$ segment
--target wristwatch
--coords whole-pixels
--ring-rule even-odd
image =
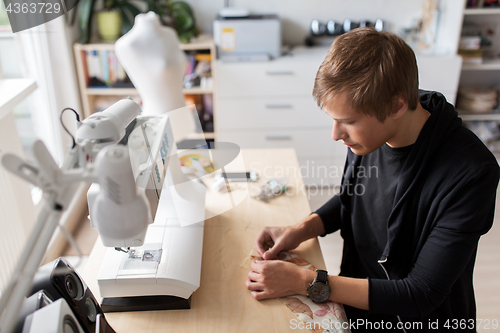
[[[316,278],[312,282],[307,289],[308,296],[312,301],[316,303],[320,303],[325,301],[329,298],[330,294],[330,288],[328,282],[328,275],[327,271],[323,270],[316,270],[317,274]]]

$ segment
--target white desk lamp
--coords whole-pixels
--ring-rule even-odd
[[[119,141],[124,134],[127,124],[140,114],[140,107],[131,100],[122,100],[103,112],[89,117],[79,124],[78,140],[69,151],[61,167],[57,165],[42,141],[36,141],[33,145],[33,153],[38,165],[31,164],[12,154],[1,155],[1,163],[6,169],[43,190],[45,200],[40,214],[23,252],[0,301],[0,332],[11,332],[17,320],[17,314],[31,285],[33,277],[39,266],[52,236],[59,223],[62,212],[66,210],[75,194],[70,184],[81,181],[94,182],[108,181],[109,167],[112,166],[127,178],[132,175],[127,148],[115,146],[104,147]],[[117,193],[125,194],[126,200],[115,202],[114,209],[122,212],[119,218],[111,218],[105,228],[109,227],[124,231],[120,235],[123,239],[132,239],[143,243],[146,228],[150,220],[149,206],[143,193],[139,192],[133,179],[124,178],[116,189],[104,191],[98,200],[109,203]],[[127,225],[137,224],[135,228],[125,231],[123,223]]]
[[[131,308],[122,302],[132,301],[146,307],[151,306],[151,296],[159,296],[163,305],[167,297],[183,308],[189,308],[189,297],[199,286],[201,270],[201,255],[203,240],[203,223],[205,216],[205,188],[197,182],[189,181],[181,172],[168,116],[135,118],[141,113],[140,107],[133,101],[126,99],[116,103],[101,113],[97,113],[78,123],[75,141],[60,169],[41,140],[34,143],[33,151],[38,165],[33,165],[12,154],[2,154],[0,161],[6,169],[43,190],[45,199],[44,205],[19,261],[0,300],[0,333],[11,332],[17,320],[17,315],[27,293],[63,211],[67,208],[75,194],[69,184],[84,181],[93,184],[88,195],[92,226],[98,230],[104,246],[110,247],[98,278],[101,295],[112,302],[102,306],[104,311],[123,311]],[[143,138],[150,150],[144,155],[148,163],[140,163],[141,156],[137,155],[132,147],[121,145],[114,145],[124,138],[127,126],[135,119],[135,131],[144,134]],[[133,130],[126,139],[133,141]],[[150,208],[151,200],[155,205],[153,213]],[[152,224],[152,215],[156,215],[156,223]],[[166,187],[161,191],[164,179]],[[181,228],[189,224],[191,228]]]

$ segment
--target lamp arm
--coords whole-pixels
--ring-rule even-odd
[[[30,288],[33,277],[39,267],[53,234],[59,223],[60,217],[75,195],[74,189],[68,183],[50,187],[51,189],[45,197],[42,210],[30,235],[28,241],[12,274],[7,288],[0,299],[0,333],[8,333],[12,332],[17,320],[17,316],[24,300]],[[65,159],[62,166],[59,170],[68,170],[74,167],[78,157],[72,150]],[[42,181],[48,186],[48,182],[49,177]],[[43,170],[56,171],[49,167]],[[4,163],[4,157],[1,162]]]

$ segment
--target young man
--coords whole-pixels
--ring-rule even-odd
[[[476,313],[472,277],[479,238],[490,229],[493,221],[496,191],[500,174],[497,161],[480,140],[462,125],[452,105],[439,93],[418,90],[418,71],[414,53],[406,43],[394,34],[367,29],[355,29],[337,38],[317,73],[313,93],[317,102],[333,119],[332,139],[349,146],[342,183],[342,192],[295,226],[279,228],[266,227],[260,231],[254,247],[264,260],[253,263],[248,275],[247,286],[256,300],[299,294],[307,295],[316,301],[330,300],[344,304],[349,320],[365,319],[373,323],[390,322],[393,328],[413,326],[424,331],[447,331],[462,330],[475,332]],[[344,244],[340,276],[328,276],[299,268],[292,264],[274,260],[279,252],[293,249],[308,239],[340,230]],[[315,296],[312,291],[319,285],[325,296]]]

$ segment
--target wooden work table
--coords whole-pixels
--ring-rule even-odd
[[[284,226],[293,224],[310,214],[310,207],[303,184],[296,155],[294,149],[267,149],[265,150],[242,150],[246,170],[256,170],[261,175],[257,183],[248,183],[250,194],[274,176],[286,175],[287,181],[291,186],[291,190],[267,203],[260,202],[249,196],[235,207],[220,215],[207,219],[205,223],[204,232],[201,277],[201,286],[192,295],[191,310],[176,310],[137,312],[107,313],[106,317],[111,326],[119,333],[126,332],[158,332],[162,331],[183,332],[232,332],[297,332],[290,327],[290,320],[297,318],[290,310],[276,299],[256,301],[245,287],[245,283],[251,262],[245,260],[249,255],[258,232],[264,226]],[[96,278],[105,250],[99,239],[90,256],[85,271],[81,275],[99,301],[100,297]],[[300,246],[295,252],[318,268],[325,269],[325,265],[317,239],[311,239]],[[207,211],[217,204],[216,193],[207,191]],[[229,164],[225,171],[234,171]],[[243,182],[237,186],[245,186]],[[233,192],[237,194],[237,187]]]

